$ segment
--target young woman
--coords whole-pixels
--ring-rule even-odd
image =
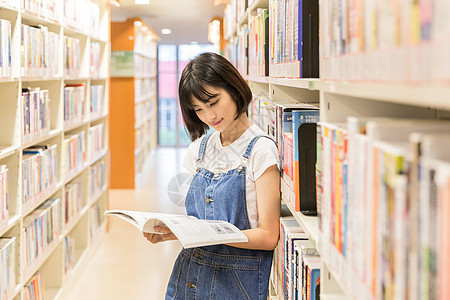
[[[183,165],[194,175],[185,203],[188,216],[193,214],[196,218],[225,220],[240,228],[248,238],[248,242],[218,245],[182,250],[175,263],[166,293],[166,299],[266,299],[273,252],[279,240],[280,191],[279,159],[276,145],[260,128],[251,124],[246,114],[252,95],[248,85],[231,63],[222,56],[212,53],[204,53],[189,62],[182,74],[179,86],[179,96],[181,109],[185,124],[193,141],[189,147]],[[146,238],[153,243],[174,239],[172,232],[162,235],[145,234]],[[211,134],[205,134],[210,127],[216,130]]]

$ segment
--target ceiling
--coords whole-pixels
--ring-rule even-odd
[[[223,17],[223,5],[214,5],[214,0],[150,0],[150,4],[146,5],[138,5],[134,4],[134,0],[120,0],[120,7],[111,6],[111,21],[123,21],[131,17],[138,17],[142,19],[144,23],[153,29],[161,38],[160,44],[188,44],[194,41],[201,44],[210,43],[207,36],[208,32],[208,24],[213,17]],[[160,33],[162,28],[169,28],[173,32],[169,35],[164,35]]]

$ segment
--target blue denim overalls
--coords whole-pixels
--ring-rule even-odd
[[[216,245],[197,248],[183,249],[176,260],[168,285],[165,299],[231,299],[236,300],[241,299],[258,300],[267,299],[267,295],[273,251],[243,249],[224,245]],[[246,165],[254,145],[258,138],[267,136],[257,136],[252,139],[242,157],[240,166],[225,173],[217,174],[200,167],[200,163],[203,158],[206,144],[210,135],[206,135],[201,142],[197,159],[197,172],[192,182],[186,198],[186,206],[187,214],[195,216],[200,219],[208,219],[225,220],[233,224],[241,230],[250,229],[247,212],[246,197]]]

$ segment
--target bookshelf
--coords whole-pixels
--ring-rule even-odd
[[[157,146],[157,42],[159,38],[153,31],[138,18],[132,18],[122,22],[111,22],[111,29],[112,36],[111,45],[112,52],[111,65],[111,112],[110,129],[116,133],[110,136],[111,144],[111,188],[134,188],[136,176],[140,171],[150,151]]]
[[[449,250],[448,237],[450,228],[447,223],[449,195],[448,190],[449,156],[430,150],[448,146],[450,108],[449,61],[445,51],[450,47],[449,22],[440,11],[448,6],[444,1],[421,5],[406,2],[399,6],[371,1],[351,1],[345,4],[329,0],[319,0],[320,42],[319,78],[308,78],[299,75],[294,43],[290,37],[295,36],[295,1],[281,0],[232,0],[225,5],[225,55],[248,81],[254,96],[248,115],[265,130],[274,122],[271,118],[271,104],[309,103],[320,107],[319,137],[340,136],[349,148],[339,163],[330,161],[333,144],[322,140],[318,146],[321,151],[321,171],[316,179],[323,189],[318,194],[319,217],[306,216],[296,211],[291,203],[283,198],[283,203],[306,233],[321,257],[321,294],[328,299],[405,299],[408,292],[409,299],[446,299],[450,291],[443,283],[449,278],[447,254]],[[371,127],[366,135],[352,131],[350,116]],[[417,179],[424,176],[419,166],[439,175],[439,183]],[[285,299],[278,286],[270,289],[270,299]],[[269,27],[263,26],[262,9],[268,9]],[[425,200],[430,191],[426,184],[437,187],[429,201]],[[331,185],[323,186],[334,180],[343,195]],[[269,64],[268,76],[263,76],[261,71]],[[439,267],[428,264],[428,259],[435,259]],[[393,122],[388,126],[375,118],[385,118],[383,122]],[[337,174],[345,174],[346,184]],[[361,150],[360,145],[367,145],[369,150]],[[428,203],[436,200],[437,209]],[[426,237],[431,234],[437,238],[430,240]],[[383,253],[380,249],[389,249],[389,254]],[[429,150],[417,154],[419,148]],[[264,58],[265,51],[269,52],[269,58]],[[409,124],[403,119],[414,119]],[[396,264],[382,263],[395,260]],[[424,133],[409,135],[415,131]],[[389,138],[397,133],[397,139]],[[329,228],[338,228],[338,233]],[[381,128],[387,128],[381,135]]]
[[[0,4],[1,55],[0,66],[0,190],[1,215],[0,222],[1,298],[14,300],[25,299],[31,295],[37,298],[45,294],[45,299],[63,299],[70,291],[72,284],[104,235],[106,224],[103,215],[107,205],[108,127],[109,72],[110,47],[109,34],[110,7],[108,2],[103,0],[27,1],[2,0]],[[65,241],[68,237],[72,240],[71,251]],[[64,221],[70,215],[70,222]]]

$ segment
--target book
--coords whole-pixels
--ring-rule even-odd
[[[248,241],[247,237],[235,226],[227,221],[219,220],[207,220],[199,219],[193,216],[145,212],[140,211],[118,210],[107,210],[104,214],[118,217],[132,224],[142,232],[158,234],[163,234],[163,232],[155,230],[154,227],[168,227],[178,239],[184,248],[189,248],[220,244],[246,242]]]
[[[295,51],[297,51],[296,55],[298,60],[301,60],[300,67],[300,78],[319,78],[319,1],[307,1],[300,0],[295,1],[297,17],[296,40],[297,38]]]
[[[303,258],[306,278],[306,298],[303,294],[305,300],[315,300],[319,298],[320,288],[320,273],[321,261],[320,257],[314,256],[307,256]]]
[[[293,255],[292,264],[294,265],[293,270],[294,271],[293,278],[293,284],[294,282],[293,290],[292,299],[302,299],[303,287],[303,275],[304,277],[303,268],[303,257],[308,256],[318,256],[318,252],[313,246],[310,240],[294,240],[293,243],[294,251]]]
[[[316,123],[319,122],[320,114],[320,110],[311,110],[294,110],[292,113],[292,126],[293,152],[294,170],[293,174],[294,182],[295,206],[295,210],[301,212],[306,215],[317,215],[316,196],[315,174],[316,154]]]

